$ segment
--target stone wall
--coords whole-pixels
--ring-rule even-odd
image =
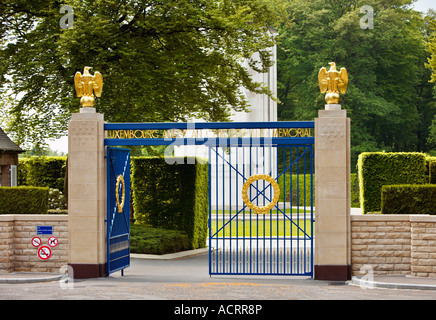
[[[362,275],[360,268],[370,266],[376,275],[406,275],[422,277],[436,277],[436,216],[422,215],[351,215],[351,247],[352,275]],[[68,264],[68,215],[0,215],[0,273],[21,272],[59,272],[61,267]],[[41,260],[37,253],[39,247],[47,244],[49,235],[37,235],[36,226],[53,226],[53,235],[58,238],[59,244],[52,249],[52,256],[47,260]],[[38,247],[34,247],[31,242],[34,236],[39,236],[43,243]],[[366,274],[368,269],[362,272]]]
[[[24,215],[0,215],[0,273],[21,272],[49,272],[58,273],[61,267],[68,264],[68,215]],[[53,226],[53,234],[58,240],[57,246],[53,247],[48,246],[48,238],[52,235],[37,235],[37,226]],[[49,259],[43,261],[38,255],[38,249],[42,246],[46,246],[50,247],[52,253]],[[37,236],[41,239],[41,244],[36,247],[32,245],[32,238]]]
[[[351,239],[352,275],[361,275],[361,267],[370,265],[375,275],[407,275],[423,277],[436,277],[436,216],[422,215],[351,215]],[[367,273],[366,269],[362,272]]]

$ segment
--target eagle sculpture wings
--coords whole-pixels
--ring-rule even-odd
[[[74,79],[76,93],[77,97],[81,97],[81,100],[80,100],[82,107],[93,107],[95,102],[94,93],[96,97],[101,97],[102,90],[103,86],[103,79],[101,73],[97,71],[92,76],[88,71],[93,67],[84,67],[84,71],[83,76],[80,72],[76,72]]]
[[[338,104],[339,100],[339,93],[344,94],[346,93],[348,82],[348,74],[346,69],[341,67],[340,71],[336,71],[336,65],[333,61],[328,64],[332,67],[327,71],[325,67],[321,68],[318,74],[319,85],[321,93],[327,92],[325,98],[327,104]]]

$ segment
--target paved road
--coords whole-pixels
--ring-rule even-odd
[[[288,277],[235,277],[216,276],[210,277],[208,273],[208,254],[202,254],[197,256],[175,260],[154,260],[132,259],[131,267],[127,268],[123,277],[117,272],[106,278],[76,280],[69,289],[61,286],[59,282],[10,284],[0,284],[0,300],[16,300],[21,299],[38,300],[63,299],[67,300],[110,299],[120,299],[127,300],[131,299],[181,300],[332,300],[378,300],[383,299],[436,300],[436,291],[399,289],[387,289],[379,288],[365,289],[358,286],[339,284],[302,278]]]

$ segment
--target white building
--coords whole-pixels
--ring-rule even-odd
[[[252,175],[257,174],[267,174],[275,178],[276,172],[276,153],[275,148],[267,147],[258,147],[230,148],[225,146],[210,149],[211,177],[211,198],[212,210],[226,208],[241,209],[243,205],[241,193],[242,187],[246,179]],[[267,95],[263,94],[257,94],[245,89],[242,89],[250,106],[248,112],[235,112],[231,117],[231,121],[236,122],[266,122],[277,121],[277,103]],[[274,96],[277,96],[277,70],[276,66],[277,56],[276,48],[274,46],[271,51],[274,64],[267,73],[259,73],[251,69],[246,61],[244,65],[249,71],[254,81],[266,84],[270,89]],[[174,151],[175,156],[195,156],[203,158],[209,158],[209,148],[202,146],[184,146],[182,147],[176,147]],[[264,202],[269,203],[270,196],[273,192],[272,188],[268,188],[265,193],[266,199],[262,196],[258,196],[255,201],[260,205]],[[260,181],[259,186],[264,182]]]

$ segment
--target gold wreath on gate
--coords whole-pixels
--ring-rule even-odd
[[[116,186],[116,194],[115,192],[116,198],[116,203],[118,211],[118,213],[122,213],[125,202],[125,184],[124,179],[122,175],[120,175],[117,177]],[[122,199],[120,204],[119,197],[119,186],[121,182],[122,184]]]
[[[279,199],[280,193],[280,189],[278,184],[271,176],[263,174],[259,174],[251,176],[247,179],[242,188],[242,197],[245,204],[252,210],[256,213],[261,214],[265,214],[275,206]],[[274,190],[274,197],[268,205],[260,207],[253,204],[250,200],[247,194],[249,188],[253,182],[258,180],[264,180],[270,183]]]

